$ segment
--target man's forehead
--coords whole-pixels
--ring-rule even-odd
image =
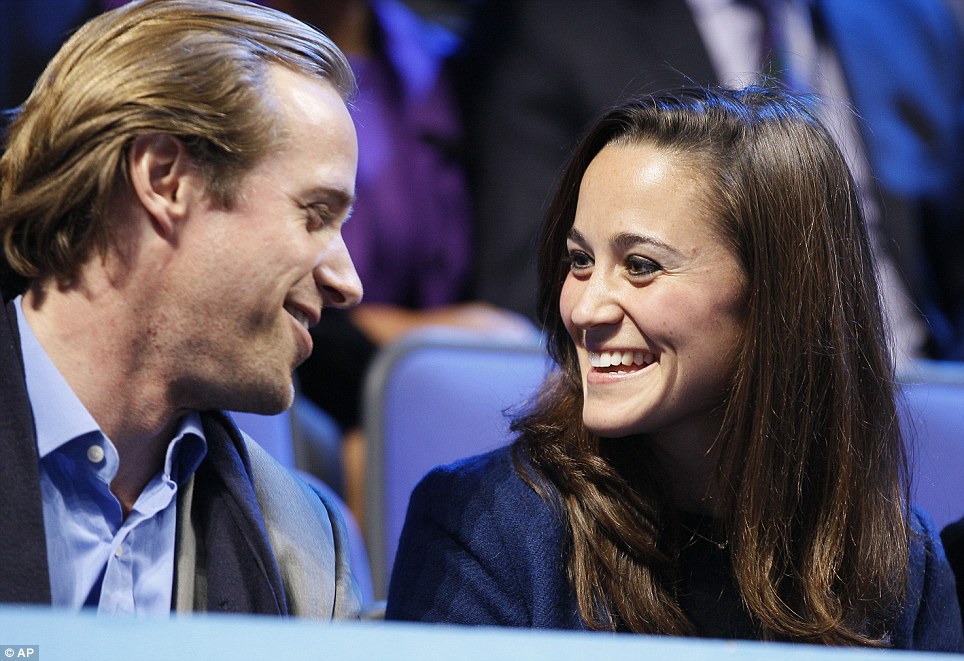
[[[313,195],[346,207],[350,205],[354,197],[358,150],[355,128],[346,103],[337,89],[331,82],[277,65],[271,67],[271,91],[274,96],[273,105],[277,113],[275,127],[279,133],[276,145],[266,157],[265,167],[286,170],[302,196]]]
[[[268,85],[276,97],[285,101],[284,108],[295,114],[310,115],[315,110],[320,96],[337,98],[341,105],[347,107],[347,102],[333,82],[319,75],[314,75],[280,64],[271,64],[268,68]]]

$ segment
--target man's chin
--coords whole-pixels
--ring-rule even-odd
[[[231,405],[223,408],[233,411],[263,415],[276,415],[288,410],[294,402],[295,390],[290,378],[286,384],[274,384],[257,389],[252,389],[245,392],[239,392],[232,399]]]

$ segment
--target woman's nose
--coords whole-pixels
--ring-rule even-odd
[[[571,313],[571,319],[574,324],[584,328],[600,325],[617,323],[622,317],[622,309],[618,302],[618,296],[613,284],[608,281],[598,270],[579,284],[578,295]]]

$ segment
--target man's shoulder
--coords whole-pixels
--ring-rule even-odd
[[[360,609],[360,596],[349,566],[350,554],[345,523],[337,505],[330,500],[324,492],[310,485],[279,463],[264,449],[242,432],[250,460],[255,489],[272,549],[279,567],[293,614],[315,617],[355,617]]]
[[[270,533],[272,527],[302,531],[297,536],[311,535],[325,547],[333,545],[333,526],[341,517],[336,507],[328,501],[320,491],[314,488],[280,463],[258,444],[242,432],[250,461],[256,495]]]

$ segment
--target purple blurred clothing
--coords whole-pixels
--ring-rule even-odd
[[[359,81],[359,93],[352,111],[358,132],[359,164],[354,212],[343,233],[365,290],[365,302],[388,303],[420,309],[459,301],[467,279],[471,229],[468,193],[458,151],[460,127],[449,83],[444,72],[444,60],[458,44],[454,35],[417,17],[410,9],[393,0],[372,1],[378,32],[370,58],[349,58]]]

